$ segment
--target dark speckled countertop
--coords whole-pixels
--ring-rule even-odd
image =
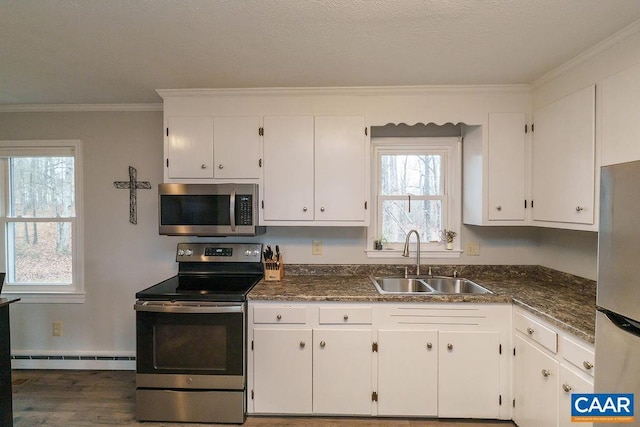
[[[552,324],[590,343],[595,341],[596,282],[539,266],[454,266],[450,265],[432,266],[433,275],[452,276],[455,268],[460,276],[471,280],[491,290],[494,294],[472,295],[380,295],[368,277],[379,275],[403,275],[405,265],[286,265],[285,276],[281,281],[273,282],[261,281],[248,295],[249,300],[294,301],[432,302],[512,303],[546,320]],[[423,274],[428,271],[428,267],[421,267]]]

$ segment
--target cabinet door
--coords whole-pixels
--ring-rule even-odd
[[[313,370],[313,413],[320,414],[372,415],[372,330],[325,329],[313,330],[314,355]]]
[[[364,221],[366,212],[365,207],[366,196],[365,179],[366,146],[365,127],[365,118],[358,116],[341,116],[339,117],[315,117],[315,220],[324,221]]]
[[[213,127],[214,155],[215,164],[214,173],[215,178],[226,179],[258,179],[260,174],[259,159],[259,116],[238,116],[236,117],[214,117],[214,123]]]
[[[554,359],[516,334],[515,339],[514,378],[514,393],[515,403],[513,419],[519,427],[555,426],[557,422],[558,410],[558,377],[559,363]]]
[[[167,121],[167,156],[168,178],[172,179],[189,178],[213,178],[213,116],[168,116]]]
[[[467,418],[499,418],[500,390],[500,371],[499,332],[440,331],[439,336],[439,346],[438,417]]]
[[[310,116],[300,116],[296,117],[264,117],[264,179],[263,190],[264,212],[264,221],[312,221],[314,216],[314,167],[313,163],[314,147],[314,118]]]
[[[594,387],[593,382],[586,379],[569,368],[561,364],[560,366],[559,387],[559,408],[558,419],[560,427],[567,427],[577,425],[571,421],[571,393],[593,393]],[[593,423],[580,422],[579,426],[589,427],[593,426]]]
[[[437,331],[403,331],[395,330],[389,331],[379,330],[378,335],[378,415],[391,416],[438,416],[438,335]]]
[[[254,412],[259,413],[277,413],[308,414],[312,412],[312,331],[308,329],[270,329],[255,328],[254,333]]]
[[[488,220],[493,221],[525,221],[525,206],[526,190],[525,186],[526,162],[525,113],[490,113],[489,118],[488,136],[489,140],[488,149]]]
[[[532,157],[533,221],[540,221],[590,224],[594,224],[595,191],[595,86],[591,86],[559,100],[534,112],[534,122],[535,130],[533,134]]]
[[[640,116],[640,63],[604,80],[600,86],[602,103],[602,166],[640,160]]]

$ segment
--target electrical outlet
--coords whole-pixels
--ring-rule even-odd
[[[312,243],[312,255],[322,255],[323,251],[322,246],[322,241],[318,240],[313,240]]]
[[[56,337],[61,337],[63,333],[63,329],[62,322],[60,321],[56,321],[52,323],[52,335]]]
[[[478,242],[467,242],[466,247],[466,254],[469,256],[479,256],[480,254],[480,243]]]

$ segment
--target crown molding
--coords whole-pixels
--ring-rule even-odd
[[[378,86],[356,87],[290,87],[254,88],[218,88],[170,89],[161,89],[155,90],[162,98],[179,97],[240,96],[337,96],[369,96],[392,95],[422,95],[452,93],[467,93],[530,92],[530,84],[510,84],[508,85],[443,85],[421,86]]]
[[[634,37],[640,35],[640,19],[625,27],[621,30],[556,68],[543,75],[532,82],[530,86],[534,89],[564,74],[595,57],[601,54],[617,45]]]
[[[151,103],[147,104],[10,104],[0,105],[0,113],[21,113],[58,112],[136,112],[163,111],[163,104],[159,103]]]

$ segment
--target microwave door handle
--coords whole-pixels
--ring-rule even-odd
[[[230,219],[231,231],[234,232],[236,231],[235,212],[236,193],[236,189],[235,188],[231,191],[230,198]]]

